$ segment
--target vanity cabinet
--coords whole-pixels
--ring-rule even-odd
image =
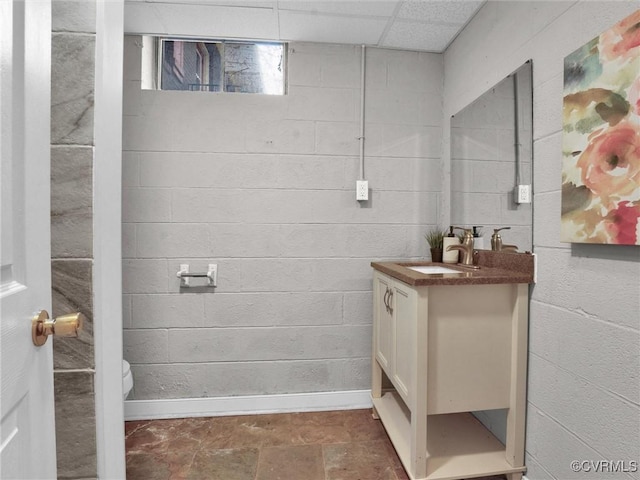
[[[380,418],[410,478],[435,480],[458,479],[505,473],[510,480],[520,479],[524,470],[524,427],[526,400],[526,363],[528,308],[528,283],[473,283],[449,284],[436,281],[413,285],[375,268],[373,277],[374,303],[372,361],[372,397],[375,415]],[[492,409],[508,409],[505,446],[469,412]]]
[[[393,382],[399,394],[405,402],[409,402],[409,393],[411,386],[411,357],[408,350],[402,347],[410,343],[410,321],[397,321],[398,318],[407,319],[412,313],[416,291],[386,275],[380,274],[375,277],[374,284],[377,292],[374,324],[376,328],[374,335],[374,354],[375,358]]]

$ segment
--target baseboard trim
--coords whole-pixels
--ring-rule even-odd
[[[372,406],[370,390],[305,393],[270,395],[175,399],[145,400],[128,400],[124,402],[124,414],[125,420],[144,420],[212,416],[248,415],[257,414],[342,410],[368,408]]]

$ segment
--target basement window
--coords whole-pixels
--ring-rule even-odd
[[[281,43],[227,41],[223,40],[208,40],[159,38],[156,45],[157,57],[157,90],[176,90],[265,94],[270,95],[285,95],[285,73],[286,53],[285,44]]]

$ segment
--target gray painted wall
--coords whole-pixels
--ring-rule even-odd
[[[444,119],[447,119],[529,59],[533,59],[534,85],[534,250],[538,257],[538,283],[533,289],[531,305],[526,461],[528,479],[605,478],[639,479],[640,473],[573,473],[569,465],[572,460],[618,460],[627,462],[638,459],[638,433],[640,429],[640,384],[638,377],[640,350],[640,250],[636,247],[568,244],[560,243],[560,214],[563,60],[565,56],[638,8],[638,2],[559,1],[555,2],[488,2],[445,53]],[[450,132],[445,124],[444,138],[447,145]],[[450,159],[445,156],[444,169],[448,173]]]
[[[440,218],[442,87],[442,55],[375,49],[367,50],[366,117],[366,176],[370,183],[371,199],[362,206],[355,201],[355,182],[358,177],[358,146],[360,91],[360,47],[292,43],[289,54],[289,94],[284,96],[140,90],[140,37],[125,38],[125,78],[123,180],[123,229],[124,355],[132,363],[135,399],[151,399],[353,390],[370,388],[371,302],[371,260],[394,258],[426,258],[428,250],[422,234]],[[207,263],[218,263],[218,289],[180,290],[176,274],[181,263],[189,263],[191,271],[206,270]]]

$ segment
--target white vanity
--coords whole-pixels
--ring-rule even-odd
[[[381,420],[407,472],[412,479],[459,479],[505,473],[510,480],[520,479],[524,470],[524,448],[528,312],[528,284],[533,282],[533,257],[529,254],[512,254],[481,251],[478,257],[479,270],[447,265],[459,273],[422,273],[406,267],[430,263],[373,262],[374,306],[372,368],[372,392],[374,412]],[[506,446],[504,445],[469,412],[507,408]]]

